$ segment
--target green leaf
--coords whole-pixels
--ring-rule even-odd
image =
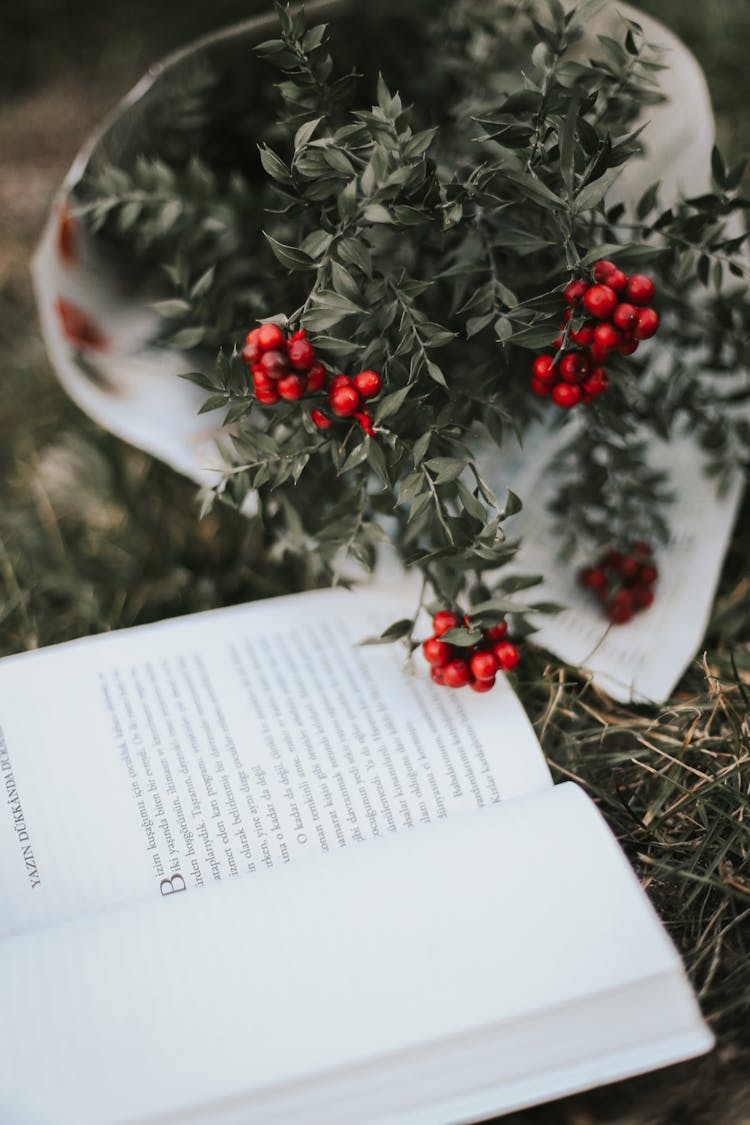
[[[432,127],[421,131],[414,135],[403,147],[403,156],[407,159],[413,159],[424,154],[430,146],[437,132],[437,127]]]
[[[428,429],[414,444],[412,451],[412,462],[415,468],[420,466],[428,450],[432,436],[432,432]]]
[[[410,619],[401,619],[388,626],[379,636],[366,638],[359,643],[364,646],[392,643],[408,636],[412,629],[414,622]]]
[[[465,462],[457,458],[439,457],[435,457],[425,461],[425,467],[436,474],[435,483],[442,484],[456,480],[461,474],[466,467]]]
[[[508,489],[505,505],[503,513],[503,518],[511,516],[522,510],[523,505],[521,499],[512,490]]]
[[[512,343],[528,349],[533,349],[550,344],[560,333],[559,323],[555,320],[524,328],[513,334]]]
[[[380,204],[373,203],[368,205],[364,211],[364,217],[366,221],[376,224],[393,224],[393,218],[387,209]]]
[[[202,273],[190,289],[190,296],[192,300],[198,300],[207,294],[210,290],[213,283],[215,272],[215,266],[212,265]]]
[[[287,167],[277,154],[267,146],[259,146],[259,154],[262,166],[271,178],[279,182],[286,183],[292,183],[292,177]]]
[[[315,346],[332,355],[340,357],[349,357],[357,352],[362,350],[363,345],[357,343],[347,339],[343,339],[327,336],[317,336],[315,340]]]
[[[362,464],[367,458],[370,441],[368,434],[348,455],[340,471],[342,474]]]
[[[512,323],[508,317],[500,317],[495,322],[494,327],[497,338],[503,343],[511,339],[513,332],[513,328]],[[489,315],[494,317],[494,313]]]
[[[330,262],[331,270],[331,278],[332,284],[336,292],[341,295],[349,298],[356,303],[361,299],[360,295],[359,288],[350,273],[338,262],[335,259]]]
[[[180,350],[189,350],[195,347],[203,341],[207,330],[203,327],[196,326],[194,327],[187,327],[177,332],[168,342],[171,346]]]
[[[367,457],[367,461],[382,483],[386,488],[390,488],[390,483],[386,458],[379,442],[375,440],[369,442]]]
[[[455,627],[448,630],[442,635],[441,639],[446,643],[465,648],[471,647],[481,642],[483,635],[481,630]]]
[[[523,188],[525,195],[529,196],[546,207],[553,208],[564,208],[564,202],[537,177],[528,173],[505,170],[504,175],[506,179]]]
[[[378,404],[375,414],[375,422],[380,423],[398,412],[412,389],[412,385],[409,384],[385,396]]]
[[[360,306],[347,297],[333,290],[320,290],[314,298],[315,306],[325,310],[337,311],[343,315],[360,315],[365,312]]]
[[[575,198],[576,211],[580,213],[595,208],[604,198],[620,174],[620,167],[611,169],[605,173],[597,180],[587,185]]]
[[[154,303],[150,306],[161,316],[168,319],[179,319],[189,314],[192,310],[191,304],[186,300],[178,298],[173,298],[160,301]]]
[[[198,411],[199,414],[203,414],[226,407],[227,403],[227,399],[226,395],[220,394],[214,394],[205,400]]]
[[[352,239],[343,239],[339,244],[338,249],[338,253],[343,262],[356,267],[362,271],[367,277],[372,277],[372,259],[369,251],[362,242]]]
[[[574,10],[568,24],[568,29],[572,31],[585,26],[608,4],[609,0],[583,0],[583,2],[578,4]]]
[[[428,373],[434,381],[443,386],[448,386],[444,375],[439,365],[433,361],[428,359],[425,363]]]
[[[208,376],[202,372],[185,372],[183,373],[178,373],[180,378],[184,379],[196,385],[202,389],[213,392],[216,390],[216,383]]]
[[[714,144],[711,154],[711,162],[712,176],[718,187],[722,189],[726,187],[727,173],[726,167],[718,147]]]
[[[346,317],[347,314],[336,310],[326,309],[312,308],[305,313],[302,320],[303,327],[312,332],[318,332],[325,331],[333,327]]]
[[[580,95],[575,93],[571,99],[569,108],[559,134],[560,173],[568,192],[572,191],[574,176],[574,166],[576,149],[575,144],[576,129],[580,107]]]
[[[263,231],[264,236],[268,242],[274,254],[281,264],[292,270],[312,269],[315,265],[313,259],[303,251],[296,247],[285,244],[275,239],[268,232]]]
[[[412,500],[418,495],[428,486],[424,475],[421,471],[410,473],[405,477],[400,490],[398,500],[399,504],[405,503]]]
[[[301,125],[296,131],[293,144],[296,153],[305,147],[311,139],[318,126],[323,119],[322,117],[317,117]]]

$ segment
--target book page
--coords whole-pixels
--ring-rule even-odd
[[[435,687],[422,660],[409,675],[402,646],[361,647],[358,642],[406,614],[404,604],[383,594],[340,590],[293,596],[206,613],[74,642],[0,661],[0,776],[4,801],[0,817],[0,899],[3,903],[0,936],[144,898],[170,898],[243,876],[260,877],[313,856],[353,849],[365,841],[409,831],[552,784],[538,743],[517,699],[502,677],[488,695]]]
[[[711,1044],[677,957],[618,846],[593,805],[576,786],[566,784],[488,808],[481,815],[449,817],[401,845],[398,836],[283,869],[276,879],[245,880],[170,899],[168,909],[153,901],[1,941],[0,1120],[45,1125],[103,1125],[161,1121],[232,1125],[260,1122],[281,1125],[390,1125],[466,1121],[706,1050]]]
[[[522,453],[505,459],[501,455],[486,454],[482,462],[488,481],[501,491],[508,486],[519,493],[526,507],[507,524],[509,538],[521,535],[521,549],[508,572],[544,574],[544,584],[514,597],[530,600],[550,599],[568,608],[558,615],[537,617],[538,631],[532,639],[566,662],[590,674],[594,683],[620,702],[665,702],[698,650],[707,625],[721,569],[744,488],[744,477],[737,474],[725,495],[718,497],[714,483],[703,475],[700,451],[689,437],[675,438],[669,445],[652,440],[650,465],[666,471],[676,498],[669,512],[672,539],[654,554],[659,573],[653,605],[624,625],[610,626],[598,601],[579,588],[577,570],[593,561],[581,552],[564,561],[557,559],[555,522],[546,507],[554,485],[554,464],[563,444],[561,435],[540,429],[531,433]]]

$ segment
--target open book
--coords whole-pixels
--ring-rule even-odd
[[[590,800],[573,784],[553,786],[533,731],[513,692],[502,682],[487,696],[435,687],[421,668],[408,675],[399,648],[356,646],[404,611],[390,592],[324,591],[220,610],[78,641],[0,661],[0,996],[0,1120],[20,1125],[102,1125],[143,1122],[434,1125],[473,1121],[700,1053],[712,1045],[677,955],[612,836]]]

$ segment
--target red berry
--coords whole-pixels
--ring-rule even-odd
[[[560,335],[554,339],[551,346],[555,349],[555,352],[559,351],[563,344],[563,337],[564,336]]]
[[[435,637],[426,639],[422,646],[423,654],[428,663],[435,666],[442,667],[446,665],[452,658],[453,654],[453,650],[451,645]]]
[[[354,417],[366,434],[373,436],[376,432],[370,416],[365,412],[355,412]]]
[[[579,386],[565,382],[561,382],[554,387],[552,391],[552,398],[555,403],[562,408],[569,409],[577,405],[582,400],[582,392]]]
[[[640,580],[644,585],[652,585],[658,578],[658,569],[652,564],[647,564],[641,567]]]
[[[252,378],[255,391],[266,392],[272,392],[276,393],[275,389],[276,387],[275,381],[271,379],[259,368],[253,372]]]
[[[287,344],[287,354],[292,367],[301,372],[307,372],[311,368],[315,361],[315,352],[312,346],[306,338],[291,338]]]
[[[369,370],[365,370],[354,376],[353,382],[354,386],[362,398],[366,400],[374,398],[380,393],[382,386],[381,378],[376,372]]]
[[[471,674],[467,663],[461,659],[453,659],[442,668],[444,681],[447,686],[456,688],[464,686],[471,682]]]
[[[607,606],[607,613],[610,620],[615,624],[623,624],[628,622],[632,619],[633,613],[633,605],[631,596],[629,590],[620,590],[611,598]]]
[[[327,371],[323,363],[317,362],[309,370],[307,376],[307,388],[309,392],[317,391],[325,386],[327,379]]]
[[[493,680],[498,667],[498,663],[492,651],[481,651],[476,653],[471,657],[470,664],[470,669],[474,677],[478,680]]]
[[[600,565],[608,566],[618,571],[623,560],[623,556],[621,552],[615,549],[612,549],[605,554],[602,559]]]
[[[617,269],[616,264],[609,260],[604,259],[596,262],[593,267],[593,275],[596,282],[601,283],[605,281],[611,273]]]
[[[257,362],[260,357],[262,351],[258,337],[260,330],[257,328],[250,331],[246,337],[246,342],[241,354],[244,361],[249,364]]]
[[[649,542],[643,540],[639,540],[632,543],[632,550],[637,553],[648,556],[652,555],[652,548]]]
[[[280,351],[276,350],[264,351],[260,361],[261,370],[271,379],[278,379],[287,374],[289,370],[289,364],[286,355]]]
[[[628,283],[627,275],[619,269],[615,269],[606,276],[606,285],[617,293],[622,292],[626,287]]]
[[[639,561],[635,558],[631,556],[627,556],[622,561],[620,568],[620,572],[626,583],[630,584],[635,583],[639,579],[641,568]]]
[[[326,417],[321,411],[314,407],[310,412],[310,416],[315,426],[321,430],[328,430],[332,428],[334,424],[332,420]]]
[[[557,379],[558,372],[551,356],[545,354],[536,357],[532,365],[533,377],[544,383],[550,384],[554,383]]]
[[[432,666],[430,672],[432,681],[439,685],[445,685],[445,681],[443,671],[441,667]]]
[[[570,305],[575,305],[579,304],[583,298],[587,288],[586,283],[582,280],[578,279],[573,281],[564,289],[563,294],[565,302]]]
[[[299,399],[304,395],[307,386],[306,379],[302,376],[294,374],[284,376],[276,382],[277,390],[282,399],[289,401],[294,401]]]
[[[592,363],[599,365],[605,362],[608,358],[610,354],[610,349],[593,342],[589,349],[589,357]]]
[[[329,393],[343,386],[349,387],[353,385],[351,379],[347,376],[343,374],[335,375],[329,384]]]
[[[602,393],[607,389],[609,381],[607,373],[603,367],[600,366],[593,369],[582,385],[582,389],[585,395],[595,397]]]
[[[617,297],[615,292],[606,285],[596,285],[588,289],[584,297],[584,304],[589,313],[599,319],[605,319],[611,316],[617,304]]]
[[[653,300],[655,293],[655,286],[651,279],[644,275],[640,274],[633,274],[629,280],[627,290],[627,296],[631,302],[637,305],[642,306],[648,305]]]
[[[628,334],[623,336],[622,340],[618,348],[619,353],[626,356],[633,354],[637,349],[639,345],[639,341],[632,336],[632,334]]]
[[[563,323],[562,327],[570,321],[573,315],[573,308],[567,308],[563,315]]]
[[[493,645],[493,653],[500,669],[504,671],[510,671],[518,664],[520,657],[519,652],[515,645],[508,641],[502,641]]]
[[[257,330],[257,341],[261,351],[265,352],[282,348],[285,342],[283,333],[277,325],[273,324],[263,324]]]
[[[647,587],[640,586],[636,586],[631,589],[631,594],[632,602],[635,608],[641,610],[645,609],[651,606],[655,598],[654,592]]]
[[[626,332],[631,331],[638,321],[638,311],[632,304],[622,303],[615,308],[612,319],[616,327]]]
[[[552,388],[550,384],[542,381],[535,377],[532,377],[530,384],[532,391],[536,394],[542,396],[550,394]]]
[[[607,578],[605,572],[599,568],[589,567],[585,567],[579,573],[579,582],[583,587],[602,594],[606,589],[607,585]]]
[[[589,368],[589,364],[587,358],[583,355],[579,353],[567,353],[562,358],[559,366],[561,378],[569,383],[576,384],[581,382],[586,378]]]
[[[256,398],[259,403],[263,405],[275,405],[279,400],[279,394],[274,390],[256,390]]]
[[[589,325],[585,325],[577,331],[572,331],[570,334],[570,340],[574,343],[582,347],[587,347],[591,342],[593,335],[593,328]]]
[[[329,399],[333,412],[340,417],[347,417],[352,415],[358,410],[360,403],[360,398],[358,393],[354,387],[350,385],[343,385],[329,391]]]
[[[470,686],[472,690],[478,693],[484,693],[491,690],[494,686],[496,681],[494,676],[490,679],[476,679],[471,682]]]
[[[496,642],[502,640],[506,637],[508,630],[508,624],[504,621],[496,625],[492,626],[485,630],[485,638],[489,641]]]
[[[644,340],[652,337],[658,329],[659,325],[659,317],[655,310],[648,308],[644,308],[639,311],[638,316],[637,323],[634,330],[634,334],[638,340]]]
[[[434,633],[437,638],[442,637],[449,629],[458,627],[460,623],[458,616],[456,614],[446,611],[440,611],[432,618],[432,625]]]
[[[603,349],[605,353],[618,347],[621,341],[620,333],[609,323],[604,323],[596,326],[593,331],[592,336],[593,344]]]

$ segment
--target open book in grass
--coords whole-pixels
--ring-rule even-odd
[[[553,786],[536,738],[513,692],[503,683],[487,695],[436,688],[423,673],[405,674],[401,649],[356,645],[404,612],[389,592],[325,591],[221,610],[52,647],[0,661],[0,996],[0,1120],[18,1125],[101,1125],[150,1122],[361,1125],[470,1122],[685,1058],[712,1045],[678,957],[615,841],[591,801],[573,784]]]

